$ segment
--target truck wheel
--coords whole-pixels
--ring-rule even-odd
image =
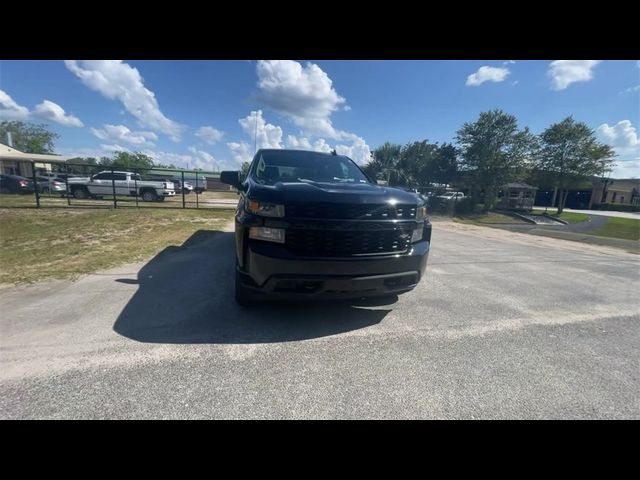
[[[78,188],[76,188],[72,190],[72,194],[74,198],[79,199],[85,199],[89,198],[89,193],[87,189],[82,187]]]
[[[148,202],[156,201],[158,198],[158,196],[156,192],[151,190],[146,190],[142,193],[142,197],[143,201]]]
[[[247,287],[242,283],[239,272],[236,267],[235,288],[235,298],[236,302],[239,306],[246,307],[250,306],[254,304],[254,302],[251,297],[251,293]]]
[[[161,196],[158,198],[158,201],[162,202],[163,200],[164,202],[166,197],[162,196]]]

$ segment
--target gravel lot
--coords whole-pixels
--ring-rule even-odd
[[[238,309],[233,301],[233,238],[231,232],[208,238],[184,248],[170,248],[147,263],[128,265],[82,279],[0,289],[1,327],[0,418],[640,418],[640,257],[615,249],[450,222],[436,222],[427,276],[415,290],[394,301],[271,305],[249,310]]]

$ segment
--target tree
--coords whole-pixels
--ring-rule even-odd
[[[96,165],[98,165],[96,158],[92,157],[78,157],[70,160],[68,164],[64,165],[54,165],[54,168],[64,173],[67,168],[69,173],[78,174],[90,174],[96,171]]]
[[[584,122],[577,122],[570,116],[562,121],[551,125],[540,135],[541,146],[538,164],[538,170],[554,173],[556,190],[560,195],[558,206],[558,213],[562,213],[569,192],[564,188],[573,182],[581,180],[589,176],[602,175],[611,169],[615,152],[610,146],[599,142],[595,139],[593,131]],[[553,205],[557,199],[554,192]]]
[[[19,121],[2,121],[0,124],[0,142],[6,143],[7,139],[7,132],[11,132],[13,145],[14,148],[25,153],[46,154],[54,153],[54,141],[59,138],[58,134],[49,131],[46,124],[36,124],[26,123]]]
[[[441,145],[424,140],[406,144],[401,151],[401,157],[396,167],[399,179],[403,179],[406,183],[418,186],[430,183],[449,183],[455,179],[457,174],[457,152],[454,146],[446,143]]]
[[[130,153],[128,152],[119,151],[114,154],[114,158],[112,160],[104,156],[100,161],[100,165],[113,168],[118,168],[128,170],[134,170],[140,173],[145,173],[154,167],[152,159],[148,156],[139,152]]]
[[[461,167],[472,175],[474,181],[484,192],[484,211],[491,209],[495,203],[499,187],[504,184],[518,179],[529,165],[532,160],[537,138],[526,128],[519,130],[515,116],[507,114],[500,109],[481,113],[477,121],[471,123],[467,122],[457,132],[457,139],[461,153]]]
[[[371,175],[375,179],[383,179],[388,181],[390,186],[393,180],[397,183],[400,177],[397,169],[401,156],[402,145],[385,142],[382,146],[376,149],[373,153],[373,157],[366,169],[367,173]]]

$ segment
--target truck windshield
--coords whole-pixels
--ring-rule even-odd
[[[345,156],[333,155],[318,152],[296,151],[266,151],[261,153],[251,172],[252,178],[263,185],[272,185],[279,182],[308,182],[331,183],[369,183],[368,179],[352,160]]]

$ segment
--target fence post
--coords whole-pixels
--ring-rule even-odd
[[[31,160],[32,170],[32,179],[34,186],[34,190],[36,201],[36,207],[40,209],[40,199],[38,190],[38,186],[36,178],[35,169],[35,162]]]
[[[198,183],[198,175],[197,171],[195,172],[196,182],[195,192],[196,194],[196,207],[198,210],[199,206],[199,202]]]
[[[65,164],[65,174],[66,172],[65,179],[65,194],[67,198],[67,202],[69,207],[71,205],[70,198],[70,194],[68,182],[69,173],[70,169],[69,170],[69,165]]]
[[[112,176],[112,188],[113,198],[114,208],[117,208],[116,190],[115,185],[115,175],[113,167],[111,170]]]
[[[182,170],[181,173],[181,180],[182,200],[182,207],[183,209],[186,208],[185,199],[185,195],[184,176],[184,170]]]
[[[135,192],[134,199],[135,197],[136,208],[140,207],[139,206],[138,204],[139,200],[138,197],[139,197],[138,193],[137,182],[137,176],[138,175],[134,176],[134,186]],[[141,173],[140,174],[141,176]]]

